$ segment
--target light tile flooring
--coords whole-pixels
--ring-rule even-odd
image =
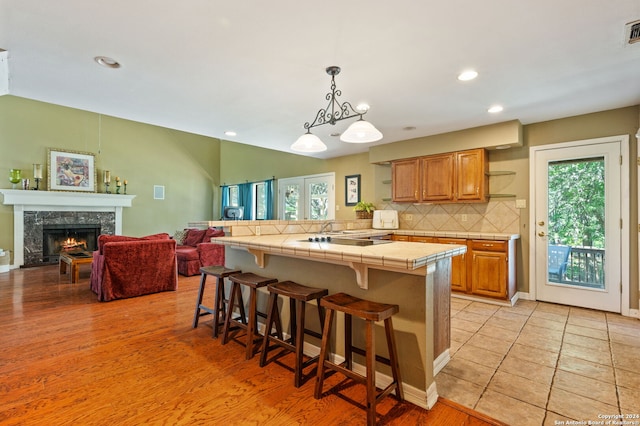
[[[504,307],[452,298],[451,323],[452,331],[451,362],[435,377],[439,395],[457,402],[511,425],[551,425],[570,424],[570,420],[588,423],[602,420],[603,415],[640,415],[640,320],[604,312],[539,302],[521,300],[513,307]],[[627,419],[639,426],[640,418]]]

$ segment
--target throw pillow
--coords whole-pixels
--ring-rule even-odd
[[[173,238],[176,242],[177,245],[183,245],[185,239],[187,234],[188,230],[184,229],[186,230],[176,230],[173,236]]]
[[[183,245],[193,246],[194,247],[201,242],[207,230],[189,229],[186,237],[184,241]]]

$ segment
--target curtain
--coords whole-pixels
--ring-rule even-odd
[[[253,219],[251,216],[253,209],[253,196],[252,191],[253,183],[246,183],[244,184],[237,184],[238,187],[239,197],[238,197],[240,205],[244,207],[244,212],[243,216],[245,220],[249,220]]]
[[[225,207],[229,205],[229,186],[221,186],[221,207],[220,212],[221,218],[223,218],[224,208]]]
[[[274,219],[274,179],[270,179],[265,181],[264,180],[265,188],[265,193],[266,215],[266,220],[270,220]]]

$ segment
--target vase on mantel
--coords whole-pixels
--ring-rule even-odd
[[[16,185],[21,182],[21,170],[19,169],[10,169],[9,176],[9,180],[13,185],[13,189],[17,189]]]

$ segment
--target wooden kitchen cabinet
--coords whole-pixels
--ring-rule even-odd
[[[488,157],[484,149],[476,149],[456,153],[455,192],[455,200],[460,201],[486,201],[488,196],[488,176],[486,172],[488,169]]]
[[[392,235],[391,239],[395,241],[402,241],[462,245],[467,247],[467,253],[452,257],[451,274],[451,290],[455,293],[509,301],[514,297],[516,290],[516,271],[515,240],[491,240],[456,238],[429,236]]]
[[[510,300],[515,294],[516,287],[515,278],[515,240],[502,241],[482,240],[471,240],[469,245],[470,249],[471,265],[470,294]]]
[[[455,197],[454,190],[455,160],[455,153],[423,157],[421,160],[422,176],[421,183],[422,193],[421,200],[430,202],[447,201],[453,201]]]
[[[452,271],[451,282],[451,289],[457,291],[466,292],[467,286],[467,254],[465,253],[460,255],[452,257],[452,263],[451,267]],[[468,244],[466,239],[423,236],[410,236],[408,241],[415,242],[430,243],[449,244],[453,244],[466,246]]]
[[[488,168],[488,157],[484,149],[469,150],[396,161],[392,162],[392,181],[393,185],[392,198],[394,202],[423,202],[438,203],[461,202],[486,202],[488,195],[488,177],[485,172]]]
[[[420,176],[419,159],[410,159],[406,160],[401,160],[392,162],[392,200],[396,202],[416,202],[420,201],[419,195]]]
[[[452,257],[452,263],[451,267],[452,271],[451,282],[451,287],[452,291],[467,292],[467,272],[468,268],[467,261],[468,252],[460,255]],[[445,244],[467,245],[467,240],[455,238],[438,238],[438,243]]]

